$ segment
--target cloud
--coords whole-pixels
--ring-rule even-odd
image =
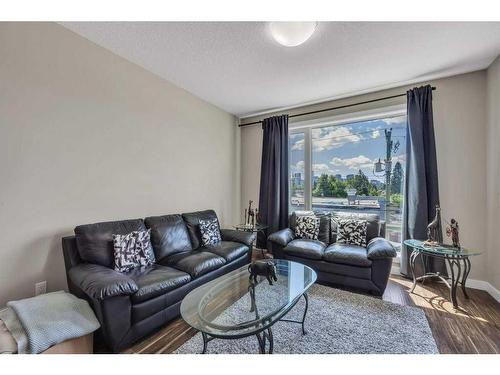
[[[293,145],[291,149],[294,150],[303,150],[304,148],[304,139],[299,139],[301,140],[296,141]]]
[[[402,125],[406,123],[406,116],[397,116],[399,117],[394,117],[382,119],[381,121],[388,125],[393,125],[397,124]]]
[[[340,147],[346,143],[356,143],[362,140],[360,136],[356,134],[351,132],[349,128],[341,126],[337,126],[335,127],[331,127],[319,129],[313,131],[313,147],[314,151],[321,151],[328,150]]]
[[[333,166],[338,168],[341,167],[347,168],[351,170],[356,171],[362,169],[372,168],[374,161],[364,155],[360,155],[355,157],[342,159],[343,158],[334,157],[330,162]]]
[[[291,170],[298,172],[303,172],[304,170],[304,165],[305,167],[304,161],[299,161],[295,164],[290,165]]]
[[[326,164],[322,163],[323,164],[314,164],[312,165],[313,173],[314,175],[329,174],[333,174],[333,172],[331,168]]]
[[[373,131],[371,135],[371,138],[374,139],[379,138],[381,134],[379,129],[377,129]]]
[[[403,166],[404,168],[406,161],[406,153],[402,153],[404,154],[393,156],[392,159],[392,164],[393,166],[397,163],[395,162],[400,162]]]

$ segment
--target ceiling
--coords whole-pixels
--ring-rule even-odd
[[[226,111],[241,117],[251,114],[421,81],[483,69],[487,67],[500,52],[500,23],[432,22],[389,23],[385,22],[319,22],[315,33],[305,44],[291,48],[278,45],[271,37],[266,23],[262,22],[64,22],[62,25],[122,57],[148,70]]]

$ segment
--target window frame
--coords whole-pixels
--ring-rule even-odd
[[[294,122],[289,125],[289,137],[294,134],[304,133],[304,210],[312,211],[312,130],[325,127],[340,126],[357,122],[368,121],[392,117],[407,116],[407,109],[406,104],[388,106],[357,112],[352,112],[326,117]],[[289,176],[289,191],[291,191],[291,179]],[[289,156],[288,160],[291,160],[291,149],[288,150]],[[289,195],[288,203],[290,206],[291,198]]]

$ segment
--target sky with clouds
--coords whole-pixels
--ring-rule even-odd
[[[340,174],[344,177],[349,174],[356,174],[360,169],[371,179],[385,180],[383,176],[375,176],[373,172],[374,164],[379,158],[384,161],[386,150],[386,143],[384,131],[392,128],[392,141],[400,143],[399,147],[393,155],[393,166],[398,161],[402,162],[404,169],[405,151],[406,117],[402,116],[378,120],[374,120],[320,128],[312,130],[312,159],[314,175],[318,176],[324,173],[335,175]],[[290,173],[299,172],[304,173],[304,134],[300,133],[290,134]]]

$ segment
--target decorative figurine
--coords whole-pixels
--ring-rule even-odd
[[[440,240],[439,235],[442,227],[441,224],[441,212],[440,214],[441,209],[438,204],[437,206],[436,204],[436,211],[435,218],[431,221],[427,227],[427,237],[428,237],[425,243],[429,245],[434,246],[438,245]]]
[[[447,225],[446,232],[447,236],[449,237],[451,236],[453,247],[458,248],[460,248],[459,233],[459,226],[457,221],[453,218],[452,217],[451,222],[448,226]]]
[[[264,276],[268,281],[270,285],[273,285],[273,279],[276,283],[277,280],[276,267],[273,261],[256,261],[251,263],[248,267],[248,271],[251,273],[249,279],[252,284],[257,284],[257,276]]]
[[[251,208],[253,201],[251,200],[249,200],[248,215],[248,216],[246,224],[248,224],[252,226],[253,227],[255,223],[255,213],[254,209]]]

